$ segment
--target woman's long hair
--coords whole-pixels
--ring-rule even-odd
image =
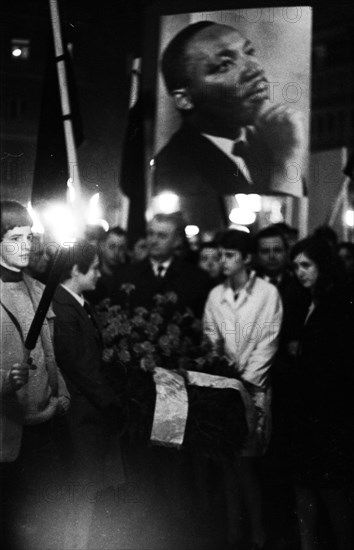
[[[298,255],[302,253],[314,262],[319,272],[318,278],[314,286],[313,293],[314,299],[318,301],[326,295],[329,290],[335,286],[345,284],[345,274],[338,257],[333,249],[325,239],[317,236],[311,236],[297,242],[291,250],[291,260],[293,261]]]

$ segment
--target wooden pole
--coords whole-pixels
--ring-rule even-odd
[[[82,189],[77,154],[74,137],[73,127],[73,123],[68,86],[68,82],[65,61],[65,52],[63,42],[61,29],[60,14],[57,0],[49,0],[51,21],[53,34],[55,57],[57,70],[62,114],[68,164],[68,171],[70,178],[70,184],[68,190],[68,200],[74,208],[75,212],[80,228],[82,234],[84,230],[84,210],[82,202]]]

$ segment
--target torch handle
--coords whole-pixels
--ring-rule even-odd
[[[45,318],[53,297],[54,293],[59,282],[69,253],[69,249],[61,246],[57,253],[51,270],[49,276],[48,281],[45,287],[27,336],[25,342],[25,348],[32,351],[35,347]]]

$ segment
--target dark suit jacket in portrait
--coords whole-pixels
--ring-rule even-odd
[[[132,307],[141,306],[149,308],[153,305],[153,297],[157,294],[173,291],[177,294],[179,308],[189,307],[199,318],[202,314],[207,296],[212,286],[211,280],[207,274],[196,266],[175,257],[170,265],[164,277],[160,280],[155,276],[149,258],[125,268],[126,269],[117,281],[117,291],[113,299],[114,302],[123,304],[126,296],[120,289],[121,284],[130,283],[135,287],[130,296]]]
[[[188,202],[182,203],[182,211],[193,212],[193,219],[188,219],[188,223],[193,223],[205,227],[211,225],[210,220],[220,226],[225,225],[226,219],[226,214],[223,210],[222,196],[244,193],[273,194],[277,193],[302,195],[302,181],[295,182],[286,177],[286,172],[276,168],[272,154],[266,143],[262,141],[254,128],[246,127],[246,136],[248,145],[247,154],[244,161],[252,178],[253,184],[249,183],[237,165],[222,151],[208,139],[192,128],[184,124],[171,138],[167,144],[156,154],[154,168],[154,176],[155,194],[165,190],[173,191],[179,196],[188,197]]]

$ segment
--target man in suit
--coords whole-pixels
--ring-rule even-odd
[[[152,306],[155,295],[171,291],[176,292],[179,309],[189,307],[196,315],[201,318],[208,293],[212,285],[210,279],[206,273],[193,264],[177,257],[176,252],[181,243],[183,229],[179,217],[173,214],[157,214],[149,224],[147,235],[148,257],[144,260],[128,266],[117,280],[116,291],[113,301],[123,304],[127,294],[121,288],[121,284],[130,283],[135,286],[129,296],[132,306],[143,306],[148,308]]]
[[[292,489],[288,467],[290,438],[291,434],[290,430],[292,415],[292,406],[295,396],[294,392],[297,368],[296,356],[300,336],[303,330],[303,325],[309,306],[309,295],[300,285],[290,270],[288,252],[289,246],[284,232],[275,225],[271,225],[257,232],[254,238],[255,263],[258,275],[277,287],[282,300],[284,313],[278,353],[272,367],[271,376],[273,392],[272,401],[272,435],[267,460],[264,465],[263,475],[268,476],[267,485],[272,478],[273,472],[277,472],[277,483],[273,484],[268,496],[268,506],[274,512],[270,515],[278,520],[273,526],[274,532],[278,533],[279,541],[283,536],[286,540],[292,528]],[[278,518],[283,519],[279,524]]]
[[[266,77],[251,43],[232,27],[204,21],[189,25],[173,38],[163,53],[162,62],[162,71],[166,86],[182,119],[182,125],[162,150],[156,155],[154,162],[154,180],[157,193],[167,188],[188,199],[184,204],[202,201],[204,208],[196,214],[205,224],[208,217],[215,220],[215,209],[219,214],[219,222],[226,223],[226,213],[221,210],[222,196],[238,193],[286,193],[302,196],[302,168],[304,152],[304,131],[300,113],[284,105],[271,105],[269,101],[269,88]]]
[[[78,493],[74,505],[71,521],[67,529],[67,547],[76,548],[75,544],[79,543],[80,548],[86,548],[96,492],[106,483],[104,466],[105,460],[111,452],[111,445],[117,435],[120,415],[118,396],[106,377],[103,369],[102,354],[103,348],[101,335],[98,323],[90,306],[83,297],[83,293],[94,289],[100,275],[98,254],[95,245],[85,241],[77,241],[70,252],[62,277],[62,282],[56,291],[53,302],[55,315],[54,340],[56,357],[67,383],[71,396],[72,407],[68,417],[74,467],[73,472],[74,480],[78,485]]]
[[[65,383],[55,361],[52,340],[53,310],[48,310],[37,344],[31,354],[31,361],[26,361],[24,342],[44,289],[43,284],[22,272],[28,266],[32,240],[32,221],[25,207],[15,201],[2,201],[1,206],[0,284],[1,339],[0,384],[0,452],[1,522],[0,537],[4,548],[11,548],[20,542],[16,541],[14,533],[8,541],[2,527],[12,529],[16,521],[16,535],[22,537],[30,526],[33,534],[36,528],[35,515],[31,495],[40,495],[41,490],[50,489],[52,484],[58,483],[57,471],[54,467],[57,448],[54,434],[58,425],[56,419],[69,409],[70,398]],[[37,507],[36,514],[41,514],[44,510]]]
[[[212,282],[208,275],[194,264],[186,261],[177,256],[176,251],[180,249],[184,228],[178,215],[170,214],[158,214],[149,222],[147,234],[148,258],[129,266],[117,282],[117,293],[114,300],[124,305],[128,299],[132,307],[141,306],[149,308],[153,305],[154,296],[171,291],[177,295],[177,307],[182,310],[189,307],[195,315],[201,318],[208,293],[212,286]],[[149,447],[139,444],[135,447],[128,443],[126,451],[136,476],[140,483],[152,482],[152,493],[165,500],[166,510],[174,514],[181,514],[186,507],[186,503],[191,496],[191,489],[188,483],[189,475],[192,468],[188,454],[184,452],[178,453],[173,449],[157,446]],[[127,295],[120,287],[121,283],[132,290]]]
[[[284,316],[282,332],[282,341],[289,349],[290,355],[295,353],[296,343],[306,315],[308,307],[308,297],[306,292],[301,288],[289,267],[288,250],[289,247],[285,236],[283,232],[275,226],[271,225],[261,230],[256,234],[254,239],[255,245],[255,262],[258,275],[269,282],[277,286],[283,302],[284,310]]]

